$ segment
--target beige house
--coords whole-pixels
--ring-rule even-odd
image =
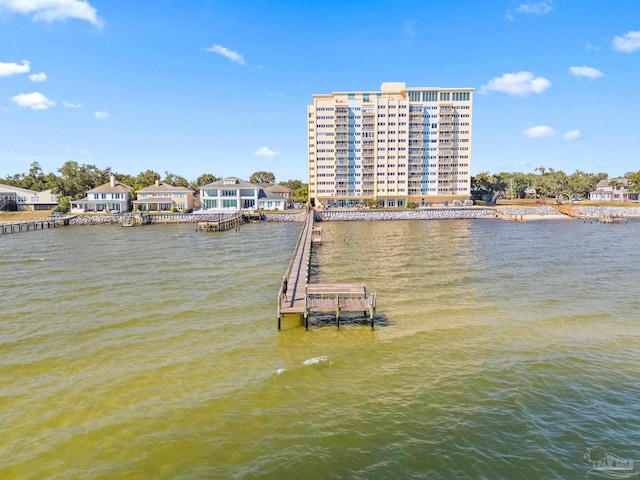
[[[598,182],[596,186],[596,190],[589,193],[589,200],[596,202],[637,202],[640,194],[629,192],[629,187],[630,181],[625,178],[614,178],[612,179],[604,179]]]
[[[40,192],[4,184],[0,184],[0,211],[34,211],[49,210],[58,205],[58,197],[54,195],[50,189]]]
[[[155,184],[144,188],[137,191],[137,200],[133,201],[134,211],[171,211],[174,209],[181,211],[189,211],[194,209],[195,205],[195,196],[193,190],[186,187],[179,187],[164,183],[156,179]]]
[[[262,185],[265,191],[272,195],[279,196],[286,200],[286,205],[289,206],[294,203],[294,191],[289,187],[285,185],[275,184],[269,184],[267,185]]]
[[[313,103],[308,106],[308,154],[309,200],[317,205],[343,207],[374,203],[386,207],[405,207],[410,202],[420,205],[448,201],[469,199],[471,194],[472,123],[473,88],[408,87],[402,82],[384,82],[379,91],[340,92],[313,95]]]

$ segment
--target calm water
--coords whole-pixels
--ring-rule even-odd
[[[591,465],[582,455],[597,444],[640,467],[640,433],[639,220],[623,225],[603,225],[566,221],[516,222],[462,221],[325,222],[314,274],[320,281],[366,281],[369,290],[377,292],[380,326],[373,332],[356,317],[339,330],[320,317],[308,333],[289,317],[282,332],[276,331],[276,294],[301,226],[296,223],[243,225],[240,232],[197,233],[192,225],[136,227],[70,227],[1,236],[2,306],[0,313],[0,478],[316,479],[477,478],[587,478]]]

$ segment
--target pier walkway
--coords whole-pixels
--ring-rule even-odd
[[[303,315],[306,329],[309,324],[309,314],[317,312],[328,312],[335,313],[337,326],[340,327],[340,312],[355,311],[362,311],[364,315],[369,315],[372,329],[374,328],[374,322],[376,303],[376,294],[367,295],[366,284],[310,284],[310,272],[311,252],[313,245],[321,245],[321,230],[314,227],[314,216],[316,212],[312,209],[307,212],[304,224],[285,275],[288,281],[286,297],[283,293],[281,285],[278,295],[278,329],[280,330],[283,315],[293,314],[298,315]]]
[[[67,217],[54,216],[43,219],[26,221],[12,222],[0,222],[0,234],[6,234],[42,230],[46,228],[52,228],[69,225],[69,221],[76,216]]]

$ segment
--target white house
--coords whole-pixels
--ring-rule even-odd
[[[111,175],[110,182],[88,191],[87,195],[84,199],[71,201],[71,210],[73,213],[94,212],[108,212],[119,213],[129,211],[129,207],[131,198],[131,187],[117,181],[113,175]]]
[[[58,199],[56,195],[52,194],[51,189],[40,192],[4,184],[0,184],[0,211],[19,211],[50,210],[58,204]]]
[[[284,210],[288,201],[282,196],[270,193],[260,185],[247,182],[235,177],[229,177],[216,182],[206,185],[200,187],[201,214],[208,211],[223,212],[232,212],[242,210],[257,210],[261,209],[270,210]]]

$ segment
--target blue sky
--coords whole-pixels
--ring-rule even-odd
[[[274,172],[277,181],[292,179],[307,181],[306,107],[314,94],[338,91],[377,91],[384,81],[402,81],[411,87],[475,87],[472,173],[511,171],[532,172],[539,166],[566,171],[608,172],[611,177],[640,169],[640,0],[499,0],[359,1],[167,0],[119,2],[104,0],[0,0],[0,177],[28,171],[34,161],[47,173],[54,172],[68,160],[134,175],[149,169],[181,175],[191,181],[204,173],[246,178],[259,169]]]

